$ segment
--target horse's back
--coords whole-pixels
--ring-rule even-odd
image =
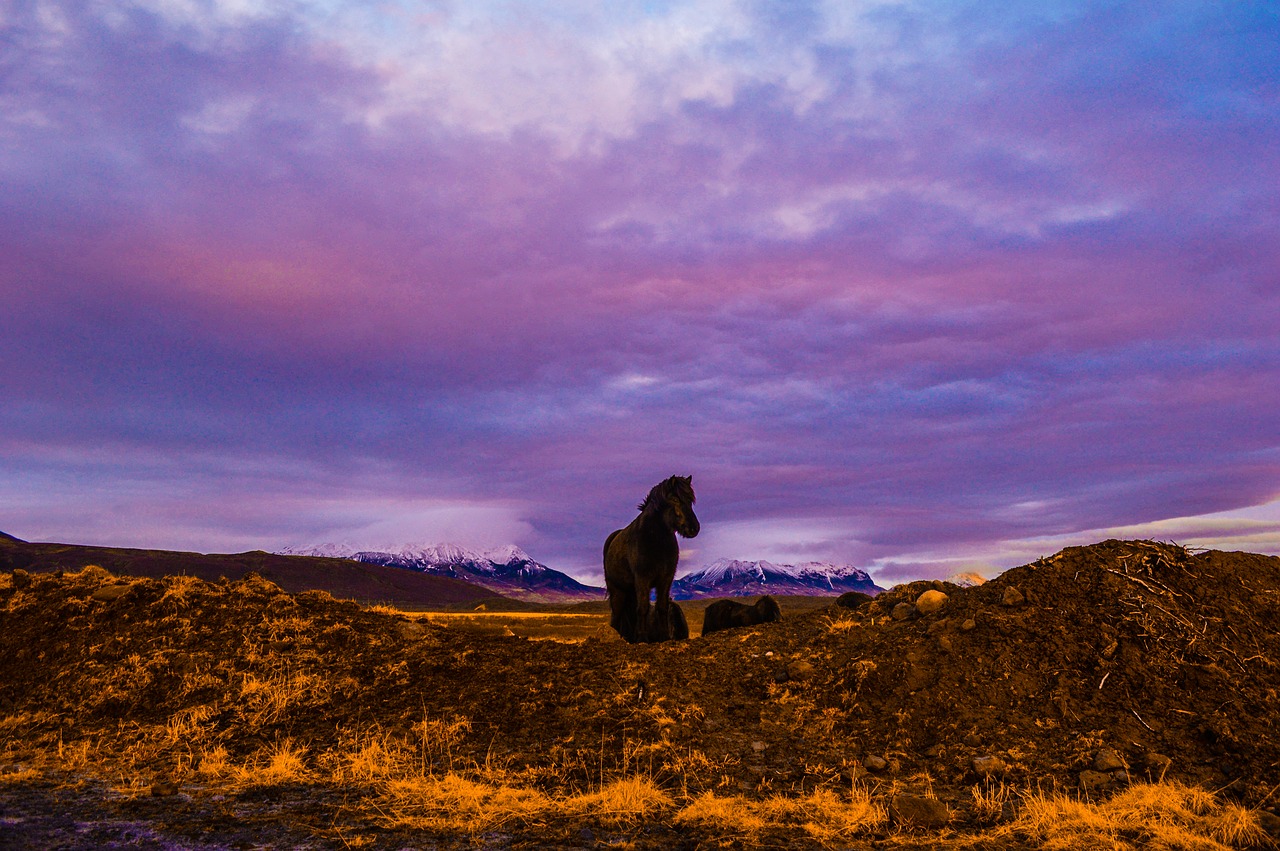
[[[704,612],[704,619],[701,635],[706,635],[735,626],[734,622],[737,611],[745,607],[733,600],[720,600],[708,606]]]
[[[615,539],[622,531],[621,528],[610,533],[605,540],[603,548],[603,558],[607,567],[609,559],[609,553],[611,545]]]

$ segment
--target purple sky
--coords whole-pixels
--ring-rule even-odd
[[[883,584],[974,569],[990,575],[1069,545],[1120,535],[1280,554],[1280,14],[1273,3],[645,2],[354,2],[350,0],[0,0],[0,530],[28,539],[221,552],[319,542],[518,544],[544,563],[595,580],[604,535],[629,521],[648,487],[671,474],[692,474],[704,533],[684,546],[686,570],[722,557],[839,561],[870,569]]]

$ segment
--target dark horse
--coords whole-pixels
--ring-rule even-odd
[[[766,594],[750,606],[731,600],[720,600],[708,606],[705,611],[701,635],[705,636],[717,631],[738,627],[749,626],[770,622],[780,621],[782,617],[780,608],[775,600]]]
[[[628,643],[659,642],[688,636],[688,627],[682,612],[670,601],[670,587],[675,575],[679,552],[676,534],[689,538],[695,537],[701,528],[692,508],[696,498],[689,477],[672,476],[652,488],[639,507],[640,515],[624,528],[611,533],[606,540],[603,552],[605,578],[612,612],[611,624]],[[655,604],[651,612],[650,591],[656,591]]]

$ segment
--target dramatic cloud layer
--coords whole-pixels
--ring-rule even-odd
[[[875,569],[883,581],[1002,567],[1112,533],[1280,553],[1280,74],[1280,16],[1270,3],[1097,4],[918,2],[394,3],[222,0],[67,2],[0,2],[0,529],[30,539],[227,551],[316,541],[518,543],[545,562],[590,577],[605,533],[627,522],[648,487],[671,473],[693,474],[705,533],[684,550],[689,567],[720,557],[839,560]]]

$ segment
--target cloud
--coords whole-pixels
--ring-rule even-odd
[[[881,564],[886,574],[1023,551],[1022,541],[1234,511],[1273,499],[1277,468],[1277,227],[1274,81],[1267,75],[1275,18],[1249,9],[945,8],[909,3],[785,5],[711,1],[665,5],[428,4],[411,10],[330,3],[28,4],[10,15],[0,118],[0,310],[9,322],[0,340],[0,443],[11,461],[0,494],[16,522],[74,537],[122,529],[155,541],[215,541],[405,530],[516,535],[531,553],[588,571],[605,532],[625,523],[648,486],[671,473],[693,473],[709,523],[689,557],[799,555]],[[267,471],[272,497],[292,507],[265,525],[219,505],[245,468]],[[323,488],[338,494],[333,515],[286,497]]]

